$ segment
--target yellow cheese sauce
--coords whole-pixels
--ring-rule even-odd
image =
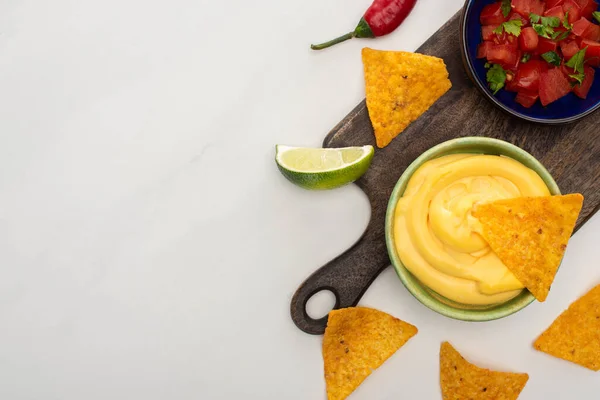
[[[550,194],[546,185],[538,174],[517,161],[502,156],[465,154],[455,154],[428,161],[418,168],[409,181],[404,194],[396,206],[393,227],[395,247],[402,262],[409,271],[427,287],[450,300],[469,305],[482,306],[504,302],[519,294],[524,287],[497,257],[480,235],[481,227],[477,219],[471,215],[471,210],[479,203],[524,196],[544,196]]]

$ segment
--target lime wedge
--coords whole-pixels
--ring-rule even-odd
[[[362,176],[370,166],[374,153],[374,148],[370,146],[338,148],[302,148],[276,145],[276,162],[282,174],[293,183],[304,188],[315,190],[333,189],[353,182]]]

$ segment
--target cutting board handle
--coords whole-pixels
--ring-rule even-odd
[[[349,249],[319,269],[307,278],[297,290],[291,301],[291,317],[298,328],[309,334],[323,334],[327,324],[327,316],[319,319],[314,319],[309,316],[306,310],[307,301],[314,295],[324,290],[332,291],[336,299],[334,309],[338,309],[355,306],[373,281],[390,263],[385,244],[385,234],[383,224],[373,224],[373,221],[381,222],[381,218],[376,218],[376,215],[381,213],[385,214],[385,210],[375,209],[372,205],[372,216],[371,221],[361,238]]]

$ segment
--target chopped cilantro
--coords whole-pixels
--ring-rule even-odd
[[[561,59],[559,55],[554,51],[551,51],[544,53],[541,55],[544,60],[551,64],[556,66],[560,66],[561,62]]]
[[[526,63],[530,60],[531,56],[531,54],[529,53],[525,53],[521,59],[521,63]]]
[[[546,38],[550,38],[550,34],[554,32],[552,28],[545,27],[541,24],[539,24],[533,23],[532,26],[533,28],[539,36]]]
[[[511,0],[502,0],[501,9],[504,17],[508,17],[511,11]]]
[[[584,79],[585,79],[585,74],[583,73],[579,73],[575,74],[571,74],[568,76],[576,80],[580,86],[582,84]]]
[[[492,65],[488,62],[487,61],[484,65],[484,68],[489,69],[491,66]]]
[[[561,24],[561,22],[559,18],[557,17],[542,17],[542,24],[549,26],[553,28],[559,27]]]
[[[515,20],[511,20],[503,23],[504,29],[508,34],[511,34],[518,37],[520,35],[521,31],[522,22],[519,18]]]
[[[572,24],[570,24],[568,20],[569,14],[568,10],[565,14],[564,20],[563,20],[562,24],[565,29],[570,30],[572,29]]]
[[[567,61],[565,65],[573,69],[578,72],[583,72],[583,66],[587,47],[584,47],[586,48],[580,50],[576,53]]]
[[[550,39],[555,33],[554,28],[558,27],[562,24],[558,17],[544,17],[537,14],[531,13],[530,16],[530,20],[534,29],[539,36]],[[558,36],[558,34],[555,35]]]
[[[530,19],[532,23],[540,23],[543,25],[554,28],[559,27],[561,23],[560,19],[557,17],[546,17],[533,13],[530,14]]]
[[[567,31],[559,32],[561,31],[557,31],[552,34],[552,39],[559,41],[563,40],[567,38],[570,32],[568,31]]]
[[[506,18],[512,9],[510,6],[510,0],[502,0],[502,15]]]
[[[595,19],[599,22],[600,22],[600,12],[598,11],[594,11],[592,14]]]
[[[537,14],[533,13],[530,13],[529,18],[530,16],[530,21],[533,23],[539,23],[541,18],[541,16]]]
[[[577,73],[568,75],[578,81],[580,85],[585,77],[584,70],[584,65],[585,55],[587,48],[587,47],[581,50],[576,53],[565,63],[566,66],[572,68]]]
[[[486,76],[488,84],[494,95],[501,89],[504,87],[506,79],[506,72],[501,66],[497,64],[493,64],[491,68],[487,72]]]
[[[567,38],[571,32],[573,25],[569,23],[568,19],[569,15],[569,12],[567,11],[564,18],[562,22],[562,26],[567,30],[565,31],[554,31],[551,35],[552,39],[559,41],[563,40]]]
[[[499,34],[501,34],[503,30],[507,32],[505,33],[511,34],[518,37],[520,35],[521,31],[522,21],[517,19],[513,20],[512,20],[505,22],[504,22],[497,27],[494,31],[494,33]]]

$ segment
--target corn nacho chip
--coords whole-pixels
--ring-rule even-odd
[[[535,349],[551,355],[580,365],[594,371],[600,371],[600,284],[569,306],[534,343]]]
[[[443,400],[471,399],[486,400],[516,400],[530,377],[525,373],[513,373],[493,371],[475,366],[464,359],[447,341],[441,344],[440,355],[440,380]]]
[[[382,51],[365,48],[362,51],[366,89],[366,101],[369,114],[374,130],[377,146],[381,148],[386,146],[412,122],[425,112],[445,93],[451,88],[448,71],[442,59],[417,53],[386,51]]]
[[[373,309],[361,307],[355,307],[330,311],[327,327],[323,339],[323,352],[325,376],[328,400],[343,400],[355,390],[368,376],[417,333],[417,328],[386,313]]]
[[[499,258],[523,285],[541,302],[545,301],[558,268],[562,259],[582,206],[583,197],[580,193],[561,196],[526,197],[501,200],[479,205],[473,211],[472,215],[478,219],[482,226],[482,235]]]

